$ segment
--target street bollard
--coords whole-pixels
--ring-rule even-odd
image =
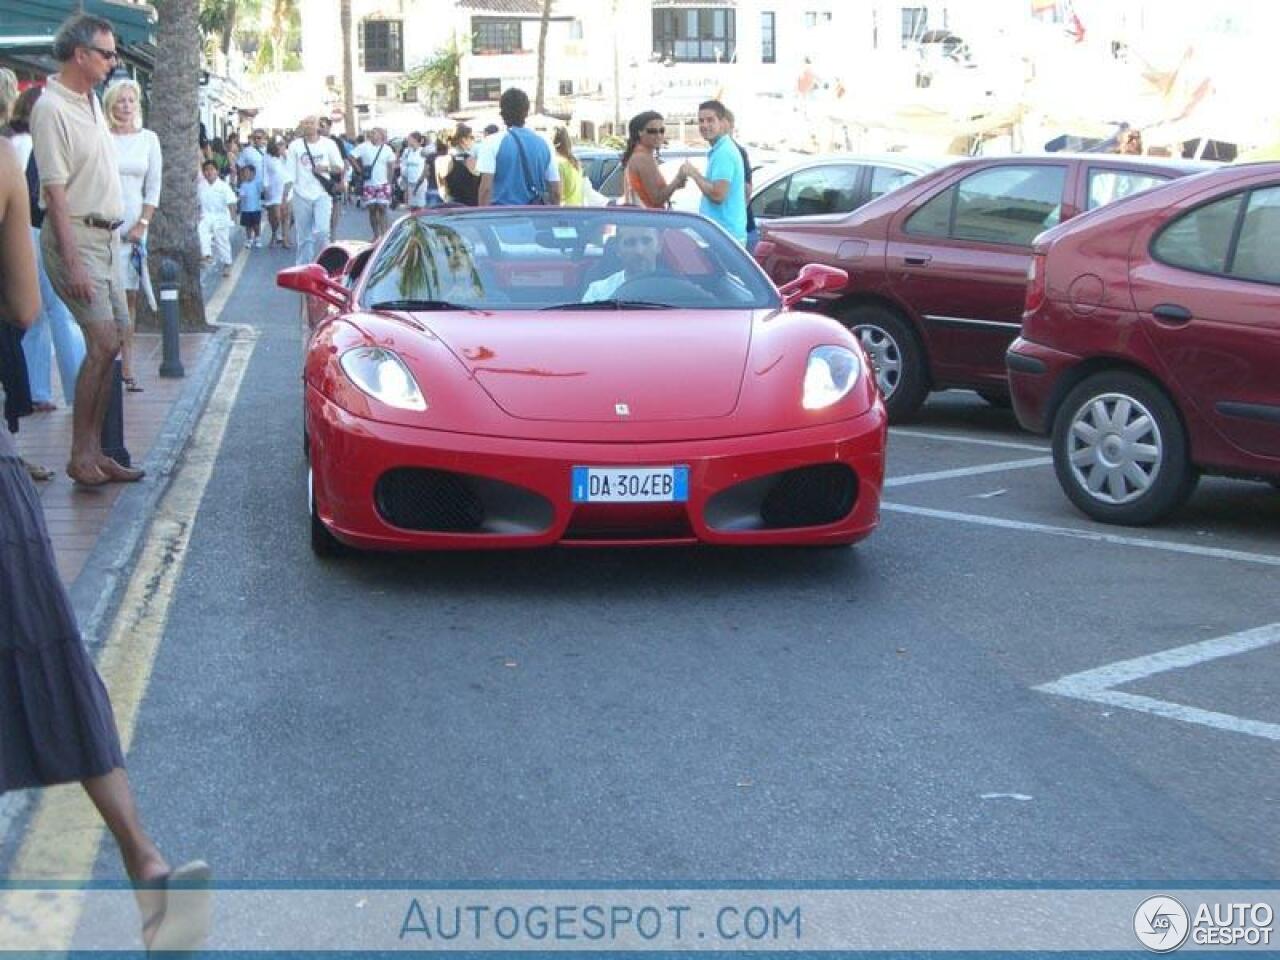
[[[160,266],[161,281],[159,294],[162,324],[163,358],[158,375],[164,378],[181,378],[186,375],[180,358],[179,306],[180,266],[173,258],[164,257]]]
[[[109,400],[100,435],[101,445],[104,453],[126,468],[131,466],[131,458],[124,442],[122,362],[118,356],[113,363]]]

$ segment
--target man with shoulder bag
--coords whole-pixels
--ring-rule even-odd
[[[301,136],[290,144],[286,156],[286,167],[293,182],[291,203],[296,231],[297,251],[296,264],[310,263],[330,240],[330,222],[335,194],[340,194],[344,162],[332,139],[319,137],[317,116],[312,115],[303,119],[300,125]]]
[[[500,97],[499,108],[507,128],[506,133],[494,135],[495,145],[478,156],[476,171],[480,175],[479,205],[559,205],[562,200],[558,166],[550,148],[544,140],[524,126],[530,106],[527,94],[518,88],[509,88]]]

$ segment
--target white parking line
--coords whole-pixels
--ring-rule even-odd
[[[1280,556],[1243,551],[1106,533],[1083,529],[1057,526],[894,503],[884,502],[880,507],[884,511],[1023,532],[1039,533],[1076,539],[1173,553],[1272,566],[1280,566]]]
[[[1056,681],[1033,688],[1038,691],[1132,710],[1227,731],[1280,741],[1280,724],[1254,720],[1119,691],[1115,687],[1172,670],[1183,669],[1220,658],[1250,652],[1280,643],[1280,622],[1235,634],[1199,642],[1065,676]]]
[[[1010,449],[1036,451],[1049,454],[1050,450],[1048,446],[1028,443],[1011,441],[995,440],[944,433],[936,433],[909,428],[893,427],[890,431],[890,436],[902,436],[929,440],[933,440]]]
[[[884,481],[884,488],[897,487],[927,482],[964,477],[1051,465],[1053,457],[1039,457],[1034,458],[952,469],[888,478]]]

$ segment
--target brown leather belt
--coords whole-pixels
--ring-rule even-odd
[[[95,216],[84,216],[81,221],[86,225],[95,228],[102,229],[108,231],[114,231],[123,224],[123,220],[117,220],[113,221]]]

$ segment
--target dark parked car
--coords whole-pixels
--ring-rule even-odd
[[[1021,336],[1012,344],[1007,357],[1014,408],[1023,426],[1051,436],[1058,479],[1071,500],[1088,515],[1105,522],[1145,524],[1167,515],[1189,495],[1201,471],[1280,481],[1280,183],[1280,162],[1229,167],[1192,177],[1049,231],[1037,240]]]
[[[1113,155],[1057,155],[966,158],[927,174],[839,219],[790,220],[763,225],[755,255],[776,283],[789,282],[804,263],[819,262],[846,269],[851,280],[846,290],[826,295],[821,307],[855,330],[877,368],[877,377],[892,417],[899,420],[913,414],[933,388],[971,387],[993,403],[1006,403],[1009,394],[1003,354],[1019,331],[1032,242],[1043,231],[1082,212],[1210,166],[1187,161]]]

